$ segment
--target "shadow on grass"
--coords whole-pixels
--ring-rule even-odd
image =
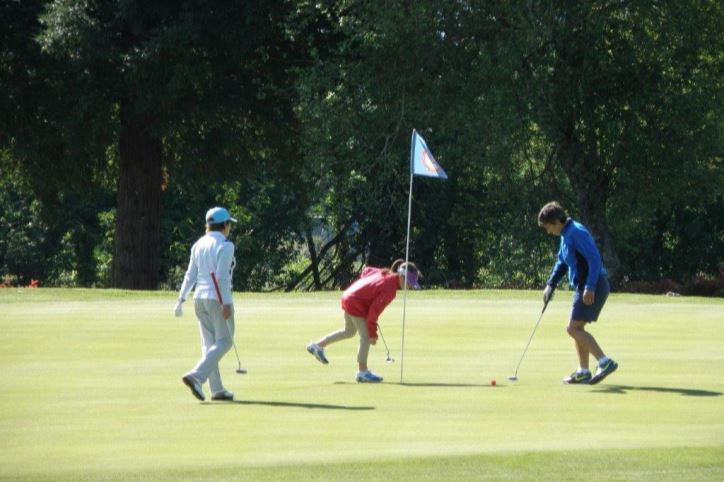
[[[490,387],[490,385],[484,384],[475,384],[453,383],[446,383],[424,382],[419,383],[401,382],[392,382],[389,384],[412,387]],[[497,385],[499,387],[503,385]]]
[[[483,384],[475,384],[453,383],[445,383],[425,382],[421,383],[395,382],[384,382],[384,384],[389,385],[397,385],[411,387],[449,387],[453,388],[468,387],[492,387],[491,385]],[[356,385],[359,383],[353,382],[338,381],[334,384],[345,384]],[[497,385],[497,387],[501,387],[504,385]]]
[[[248,405],[256,405],[277,407],[290,408],[320,409],[333,410],[346,410],[357,411],[374,410],[376,407],[368,406],[352,406],[328,404],[306,403],[275,401],[245,400],[235,400],[227,404],[229,405],[233,404]],[[227,403],[205,403],[209,405],[226,405]]]
[[[706,397],[711,397],[722,396],[721,392],[693,389],[678,388],[658,387],[649,387],[643,386],[639,387],[618,385],[611,385],[609,386],[603,386],[593,392],[596,393],[606,393],[625,394],[631,391],[648,391],[679,394],[683,396]]]

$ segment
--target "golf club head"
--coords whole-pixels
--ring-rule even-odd
[[[241,374],[247,374],[247,370],[241,367],[236,370],[236,373]]]
[[[515,375],[510,375],[512,376],[507,376],[508,380],[513,381],[517,381],[518,379],[519,378]]]
[[[385,361],[390,364],[395,362],[394,358],[392,358],[392,357],[388,355]]]

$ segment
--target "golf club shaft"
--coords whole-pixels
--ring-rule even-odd
[[[234,333],[232,329],[228,319],[226,321],[229,332],[231,334],[232,338],[232,343],[235,353],[237,361],[238,367],[237,372],[241,373],[243,369],[242,370],[240,359],[234,338]]]
[[[239,356],[238,351],[236,345],[234,341],[232,341],[232,345],[233,345],[237,360],[239,370],[240,368],[241,370],[241,365]]]
[[[539,317],[529,338],[515,371],[514,377],[517,378],[518,371],[521,364],[529,347],[535,333],[546,309],[548,303],[546,302],[544,305]]]
[[[381,326],[378,325],[378,330],[380,334],[380,336],[385,346],[387,353],[388,358],[390,357],[390,353],[389,349],[382,332]]]

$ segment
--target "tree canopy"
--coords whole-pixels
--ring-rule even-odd
[[[409,180],[409,139],[413,127],[425,137],[450,180],[413,183],[411,256],[424,270],[428,287],[538,287],[544,282],[558,243],[536,227],[537,210],[554,198],[593,231],[615,284],[621,289],[689,289],[722,295],[724,258],[724,170],[722,166],[722,84],[724,9],[720,2],[579,2],[385,1],[384,5],[354,0],[251,2],[54,0],[0,1],[0,19],[7,26],[0,35],[0,221],[0,275],[25,285],[32,277],[50,285],[176,288],[185,269],[190,245],[203,232],[203,214],[212,205],[226,205],[240,222],[231,235],[237,246],[236,290],[327,289],[345,286],[363,264],[386,265],[404,254]]]

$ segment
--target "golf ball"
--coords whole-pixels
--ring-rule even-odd
[[[495,379],[491,379],[490,383],[492,387],[493,386],[496,386],[496,381]]]

